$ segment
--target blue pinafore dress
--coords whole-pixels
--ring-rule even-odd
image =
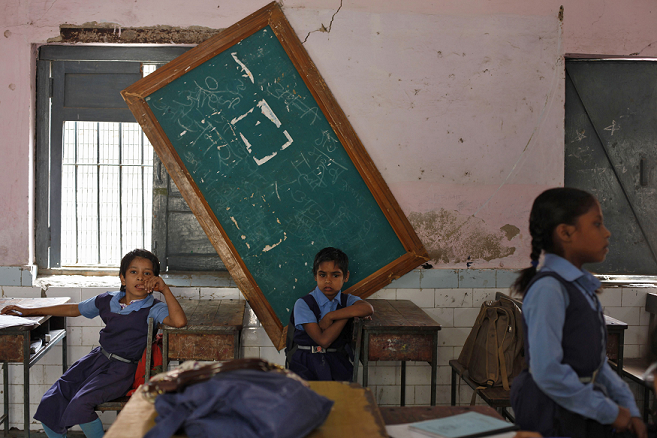
[[[99,404],[125,395],[132,385],[138,361],[142,355],[147,343],[149,307],[122,315],[110,311],[110,302],[113,296],[108,293],[97,295],[95,302],[101,318],[106,325],[100,332],[100,345],[108,352],[133,361],[135,363],[127,363],[107,358],[98,347],[72,365],[52,387],[44,394],[34,417],[57,433],[64,434],[69,427],[94,421],[98,417],[94,409]]]
[[[607,332],[603,312],[592,308],[586,298],[577,287],[553,272],[538,272],[528,287],[541,278],[550,276],[558,280],[566,289],[569,299],[564,322],[562,342],[563,356],[562,363],[570,365],[583,382],[587,382],[601,366],[606,357]],[[613,436],[611,427],[565,409],[556,403],[537,386],[529,370],[525,369],[513,381],[511,391],[511,402],[515,415],[515,420],[522,430],[536,431],[545,436],[574,437],[598,437],[602,438]],[[531,359],[529,349],[527,324],[523,317],[526,361],[531,369]],[[595,385],[595,389],[607,394],[605,388],[595,383],[586,383]]]
[[[289,369],[304,379],[314,381],[318,380],[327,381],[351,381],[353,376],[353,353],[350,346],[351,335],[353,330],[353,322],[349,321],[335,341],[329,346],[327,350],[337,350],[324,353],[312,353],[311,350],[298,349],[294,352],[290,361]],[[319,345],[304,331],[295,328],[293,343],[302,346],[315,346]],[[319,322],[321,318],[321,312],[319,306],[313,296],[309,294],[302,297]],[[349,294],[342,294],[336,310],[347,307]],[[293,311],[290,318],[290,326],[295,327]]]

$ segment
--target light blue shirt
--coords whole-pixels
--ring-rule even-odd
[[[340,290],[333,300],[329,300],[320,289],[317,287],[309,294],[312,295],[318,304],[320,309],[320,318],[318,321],[315,315],[303,299],[298,299],[295,304],[294,311],[295,328],[303,330],[303,324],[308,323],[317,323],[328,313],[337,309],[337,307],[341,300],[342,294]],[[352,295],[348,295],[347,303],[347,307],[352,305],[361,299],[359,297]]]
[[[119,300],[125,296],[125,292],[118,291],[114,292],[108,292],[112,297],[110,304],[110,312],[124,315],[134,311],[137,311],[144,307],[152,306],[154,299],[152,294],[141,300],[133,302],[124,309],[122,309]],[[82,316],[92,319],[99,316],[99,310],[95,304],[97,296],[83,301],[78,304],[78,308]],[[169,313],[166,303],[158,302],[150,308],[148,318],[153,317],[156,323],[162,323]]]
[[[524,297],[522,311],[527,324],[531,374],[538,387],[558,404],[571,411],[593,419],[603,424],[611,424],[617,417],[619,410],[618,405],[628,408],[633,417],[641,417],[640,413],[629,387],[610,367],[606,359],[606,346],[603,345],[602,357],[603,365],[595,381],[607,388],[609,397],[593,389],[593,385],[580,382],[578,376],[571,366],[561,363],[563,358],[562,341],[564,322],[569,299],[566,289],[559,281],[551,277],[545,277],[535,282]],[[563,258],[553,254],[546,254],[542,271],[553,271],[565,280],[572,283],[582,292],[593,309],[600,309],[601,305],[594,291],[601,286],[600,281],[587,271],[579,269]]]

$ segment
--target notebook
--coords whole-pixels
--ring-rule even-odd
[[[409,429],[431,437],[440,438],[469,438],[484,437],[519,429],[515,424],[475,412],[467,412],[467,413],[431,420],[408,424]]]

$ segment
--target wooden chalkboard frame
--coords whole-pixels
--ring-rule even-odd
[[[122,91],[123,98],[148,137],[161,160],[241,291],[256,314],[269,337],[278,349],[284,348],[287,322],[279,320],[210,207],[145,100],[151,94],[244,39],[267,26],[271,28],[303,80],[376,201],[405,249],[405,254],[347,289],[346,292],[365,298],[429,259],[426,251],[361,142],[284,15],[278,3],[273,2],[177,58],[148,76]]]

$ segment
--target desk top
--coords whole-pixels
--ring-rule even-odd
[[[313,431],[307,438],[321,438],[349,436],[375,437],[388,438],[383,420],[370,390],[362,387],[356,383],[328,382],[309,382],[311,388],[320,394],[335,401],[334,407],[323,425]],[[105,438],[141,438],[154,426],[157,413],[153,405],[142,396],[143,386],[133,395],[105,435]]]
[[[612,329],[620,330],[624,330],[628,328],[628,324],[624,322],[611,317],[607,315],[604,315],[605,319],[605,322],[608,330],[614,330]]]
[[[389,329],[393,328],[400,332],[405,330],[414,331],[433,331],[440,330],[441,325],[434,320],[424,311],[410,300],[391,300],[373,299],[368,301],[374,308],[374,313],[371,320],[363,320],[363,329],[368,330],[383,328]]]
[[[186,326],[182,328],[176,328],[163,325],[163,329],[170,332],[215,331],[233,331],[242,329],[246,302],[242,300],[192,300],[180,299],[179,302],[185,313],[188,322]]]
[[[65,304],[71,299],[67,297],[57,297],[53,298],[0,298],[0,309],[1,309],[9,305],[16,305],[29,308],[38,307],[51,306]],[[51,318],[50,314],[45,316],[38,316],[24,317],[37,322],[37,324],[30,326],[16,326],[0,329],[0,333],[7,331],[27,331],[35,328],[42,324],[50,318]]]

